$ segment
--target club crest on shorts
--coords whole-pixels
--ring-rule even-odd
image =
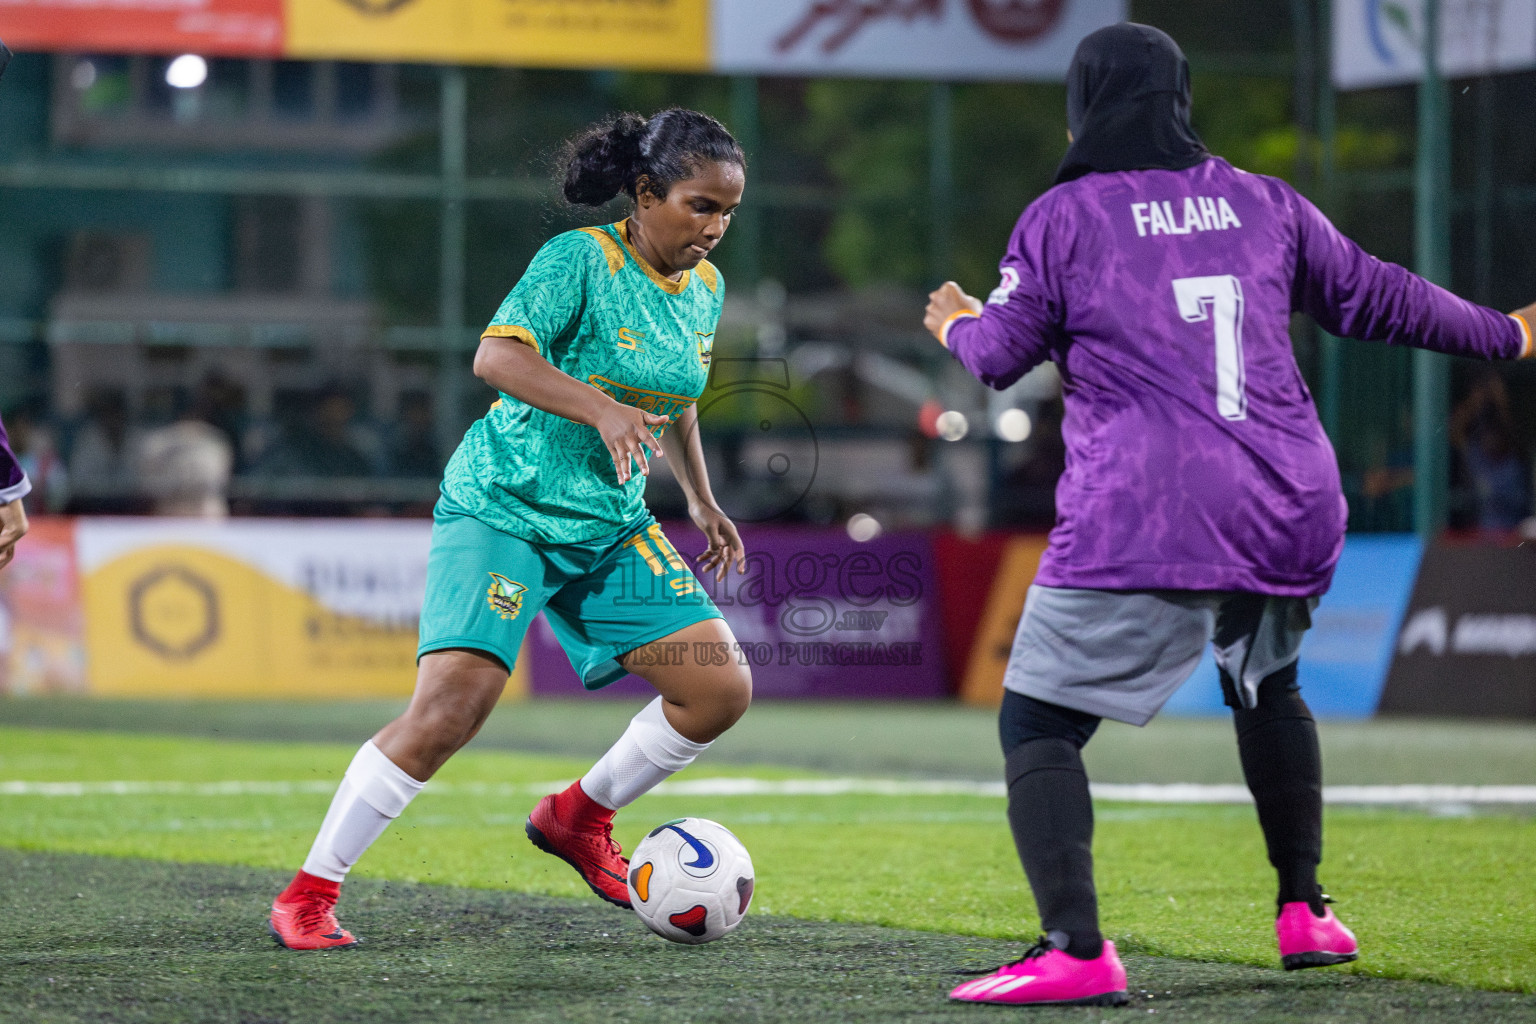
[[[514,620],[521,612],[523,594],[527,591],[527,587],[491,571],[492,582],[487,591],[489,606],[504,620]]]

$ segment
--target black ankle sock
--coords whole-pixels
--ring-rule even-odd
[[[1324,911],[1316,876],[1322,844],[1321,758],[1314,719],[1294,686],[1295,670],[1294,665],[1265,679],[1259,689],[1258,708],[1233,710],[1243,774],[1255,801],[1271,864],[1276,868],[1279,886],[1277,905],[1306,901],[1317,915]]]
[[[1093,814],[1087,779],[1077,746],[1065,739],[1041,738],[1024,741],[1007,754],[1006,767],[1009,800],[1008,817],[1016,846],[1039,910],[1043,930],[1051,936],[1066,935],[1065,945],[1051,942],[1078,959],[1094,959],[1102,950],[1092,869]]]

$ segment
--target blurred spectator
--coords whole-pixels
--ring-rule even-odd
[[[225,377],[216,369],[206,375],[199,385],[193,404],[200,419],[223,433],[232,447],[237,473],[245,468],[244,445],[248,422],[245,391],[239,384]]]
[[[401,395],[399,413],[389,448],[390,469],[394,475],[408,477],[437,477],[442,474],[444,462],[440,455],[435,434],[435,419],[431,395],[424,391],[410,391]]]
[[[151,501],[155,514],[219,518],[229,514],[227,492],[234,461],[234,447],[227,435],[208,420],[212,412],[207,392],[200,392],[199,396],[173,423],[147,431],[137,447],[135,462],[140,489]]]
[[[64,460],[60,457],[54,434],[35,407],[27,405],[4,417],[11,446],[21,467],[31,482],[31,492],[26,499],[29,509],[44,512],[61,512],[69,500],[69,475]]]
[[[1451,430],[1470,503],[1470,526],[1479,530],[1507,531],[1516,529],[1531,512],[1531,493],[1527,462],[1520,448],[1505,384],[1497,373],[1490,370],[1482,373],[1473,382],[1467,394],[1451,413]]]
[[[1064,414],[1064,402],[1058,397],[1039,403],[1023,457],[1002,479],[994,499],[994,525],[1049,531],[1056,518],[1055,497],[1056,485],[1066,466],[1066,448],[1061,431]]]
[[[107,389],[92,393],[87,404],[87,418],[76,429],[69,453],[68,466],[77,497],[86,496],[98,501],[127,502],[137,493],[138,485],[132,456],[142,437],[142,430],[130,423],[126,396],[121,389]]]
[[[363,477],[373,475],[378,462],[378,446],[364,427],[356,422],[356,406],[350,394],[343,388],[333,385],[322,390],[309,406],[307,413],[285,424],[282,435],[262,460],[256,470],[260,475],[298,477]]]
[[[1396,431],[1388,431],[1383,424],[1370,429],[1365,449],[1369,452],[1368,465],[1357,478],[1345,482],[1350,505],[1350,529],[1369,531],[1394,531],[1411,530],[1413,522],[1413,487],[1415,480],[1415,460],[1411,407],[1405,406],[1400,409]]]

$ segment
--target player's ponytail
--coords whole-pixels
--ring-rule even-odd
[[[563,168],[562,193],[569,203],[599,207],[623,192],[634,199],[639,182],[644,178],[644,190],[664,199],[672,183],[694,176],[705,163],[731,163],[745,168],[744,152],[722,124],[706,114],[682,108],[673,108],[659,112],[649,119],[628,112],[594,125],[569,140],[562,149],[559,165]]]
[[[647,120],[634,113],[623,113],[608,121],[593,125],[566,143],[561,161],[565,167],[563,193],[566,200],[574,204],[600,206],[615,197],[635,179],[641,156],[641,141],[646,132]]]

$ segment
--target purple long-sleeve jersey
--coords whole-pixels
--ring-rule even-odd
[[[0,503],[6,503],[26,496],[30,491],[30,483],[18,460],[10,446],[9,439],[2,422],[0,422]]]
[[[1053,188],[1024,210],[1001,263],[1003,279],[979,316],[952,320],[944,340],[961,363],[988,386],[1003,388],[1046,359],[1056,362],[1064,385],[1066,469],[1057,486],[1057,521],[1036,579],[1043,585],[1072,588],[1234,590],[1303,597],[1326,592],[1343,543],[1346,509],[1335,457],[1294,359],[1287,327],[1292,311],[1305,311],[1334,334],[1486,359],[1519,357],[1531,347],[1520,320],[1465,301],[1395,265],[1374,259],[1338,232],[1319,211],[1282,181],[1238,170],[1214,157],[1187,169],[1091,174]]]

